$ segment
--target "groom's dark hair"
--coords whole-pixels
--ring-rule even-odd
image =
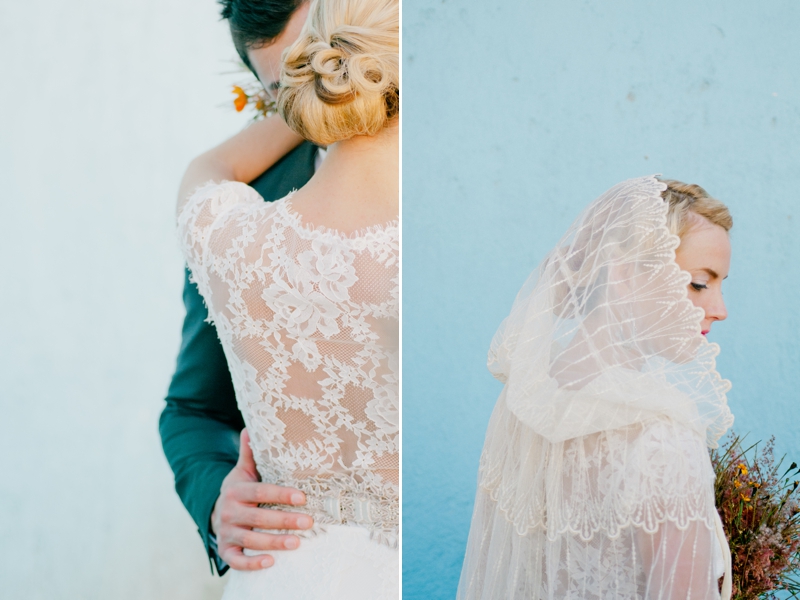
[[[247,56],[247,49],[259,48],[270,43],[284,30],[291,16],[304,0],[218,0],[222,7],[221,14],[222,18],[228,20],[234,45],[242,61],[252,70],[252,66]]]

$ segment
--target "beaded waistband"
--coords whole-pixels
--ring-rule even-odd
[[[307,514],[314,519],[315,525],[309,532],[314,535],[324,531],[325,525],[351,525],[363,527],[369,530],[372,539],[394,548],[398,547],[399,513],[399,496],[397,486],[385,482],[369,481],[348,475],[337,474],[331,477],[317,477],[291,481],[274,481],[276,484],[299,489],[306,494],[306,505],[289,508],[293,512]],[[308,532],[290,531],[301,536]],[[274,504],[267,507],[274,508]]]

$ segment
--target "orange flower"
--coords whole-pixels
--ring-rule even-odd
[[[735,480],[734,483],[735,488],[739,489],[742,485],[741,481]]]
[[[751,497],[746,495],[742,493],[740,493],[740,495],[741,499],[745,502],[749,502],[751,501]]]
[[[248,96],[244,90],[239,86],[233,86],[232,93],[237,95],[233,102],[237,112],[241,112],[247,104],[248,100]]]
[[[744,463],[740,463],[738,466],[738,468],[740,472],[741,475],[746,475],[748,474],[748,470],[745,464]]]

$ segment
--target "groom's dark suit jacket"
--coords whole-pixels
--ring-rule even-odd
[[[164,452],[174,473],[176,491],[197,525],[210,559],[221,575],[228,569],[216,554],[216,546],[209,534],[210,517],[223,480],[237,462],[239,434],[244,424],[237,406],[229,370],[214,326],[206,322],[207,310],[196,286],[190,282],[187,268],[183,296],[186,312],[176,369],[171,382],[159,426]],[[268,201],[274,201],[303,186],[313,174],[317,147],[305,142],[250,184]]]

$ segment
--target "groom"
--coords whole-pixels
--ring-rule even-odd
[[[242,549],[261,550],[293,549],[299,541],[295,536],[258,533],[251,529],[306,529],[312,524],[307,515],[260,508],[256,504],[299,504],[304,501],[298,491],[259,482],[249,444],[238,444],[244,424],[237,405],[225,357],[214,327],[205,321],[208,314],[197,288],[190,280],[186,269],[183,297],[186,312],[177,364],[168,392],[159,427],[164,451],[175,477],[175,487],[185,507],[196,522],[210,560],[221,576],[229,569],[262,569],[264,557],[247,557]],[[223,18],[228,20],[234,44],[241,58],[272,95],[277,91],[282,53],[299,35],[310,6],[305,0],[221,0]],[[274,201],[303,186],[314,173],[319,149],[306,141],[249,184],[267,201]]]

